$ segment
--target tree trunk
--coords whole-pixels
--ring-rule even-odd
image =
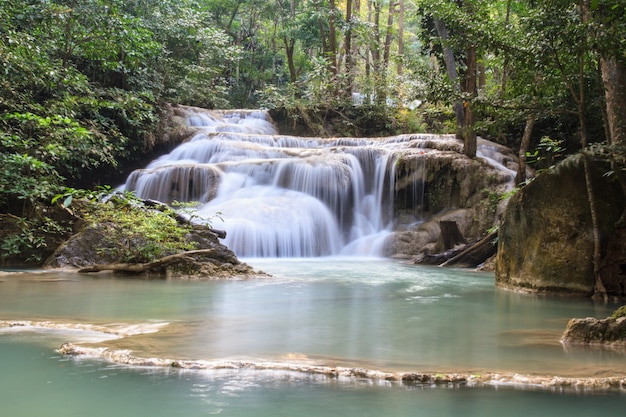
[[[466,244],[467,242],[458,227],[458,224],[454,221],[439,221],[440,235],[435,247],[437,252],[442,252],[451,249],[460,244]]]
[[[322,48],[322,53],[325,58],[328,54],[329,50],[328,41],[326,37],[326,32],[324,26],[324,22],[322,18],[322,11],[320,8],[321,1],[317,1],[315,5],[318,18],[317,17],[318,26],[320,33],[320,40]]]
[[[605,93],[608,121],[610,144],[617,145],[626,146],[626,65],[615,58],[601,58],[600,63],[603,81],[605,89]]]
[[[530,140],[532,133],[534,127],[535,119],[534,115],[529,115],[526,120],[526,123],[521,142],[518,157],[519,155],[518,167],[517,174],[515,180],[515,184],[520,187],[526,180],[527,159],[526,155],[528,148],[530,144]]]
[[[347,93],[349,96],[352,92],[352,88],[354,81],[353,66],[354,68],[354,58],[352,48],[352,24],[353,2],[352,0],[347,0],[346,9],[346,15],[347,29],[345,35],[344,45],[345,57],[345,68],[346,76],[348,80]]]
[[[442,41],[443,52],[446,71],[454,92],[460,96],[460,89],[453,51],[446,44],[448,37],[447,29],[444,23],[438,18],[434,16],[434,21],[437,32]],[[457,133],[457,138],[464,139],[462,134],[465,124],[465,117],[463,104],[460,100],[456,100],[453,105],[456,118]]]
[[[106,264],[97,264],[84,267],[79,269],[78,273],[89,273],[107,271],[134,273],[142,273],[150,271],[158,271],[169,264],[193,255],[212,255],[218,252],[214,249],[201,249],[199,250],[195,250],[177,253],[172,255],[169,255],[151,262],[145,263],[130,264],[128,263]]]
[[[359,0],[353,0],[353,8],[352,17],[356,16],[356,19],[359,20],[361,19],[361,1]],[[355,38],[353,43],[352,41],[352,50],[351,55],[353,59],[353,69],[355,65],[356,67],[356,58],[359,54],[359,46]]]
[[[335,0],[330,0],[329,11],[329,50],[328,52],[330,60],[331,66],[331,72],[336,75],[338,71],[337,64],[337,41],[335,23]]]
[[[383,57],[383,78],[386,78],[386,71],[389,65],[390,55],[392,36],[393,27],[394,9],[394,1],[390,0],[389,3],[388,18],[387,23]]]
[[[585,44],[580,47],[578,59],[578,93],[576,94],[572,85],[569,89],[577,106],[580,132],[585,180],[592,223],[593,243],[593,252],[592,256],[595,284],[593,298],[598,299],[608,300],[606,289],[602,280],[601,273],[601,240],[596,200],[593,186],[591,170],[591,164],[589,156],[585,149],[588,145],[585,119],[584,112],[586,102],[585,89],[585,80],[584,73],[585,67],[584,52],[588,51],[588,46]],[[590,17],[589,10],[585,0],[581,0],[578,5],[582,23],[588,24]]]
[[[464,104],[465,115],[464,138],[464,152],[466,156],[473,158],[476,156],[477,146],[477,138],[475,128],[475,114],[473,110],[473,103],[467,100]],[[471,99],[477,96],[477,52],[475,46],[470,46],[467,51],[466,94],[467,92]]]
[[[496,254],[497,250],[497,245],[494,243],[498,236],[498,231],[496,230],[479,241],[469,245],[459,253],[457,254],[440,265],[442,267],[451,267],[474,268],[483,263]]]
[[[595,284],[593,298],[596,299],[608,300],[607,293],[600,273],[601,267],[601,241],[598,216],[597,211],[597,206],[592,182],[591,169],[591,164],[589,160],[589,155],[583,150],[583,161],[586,186],[592,221],[593,243],[593,252],[592,257],[594,270]]]
[[[505,49],[504,54],[505,54],[504,59],[502,70],[502,76],[500,90],[500,98],[504,99],[506,91],[507,85],[509,61],[509,54]],[[504,27],[505,31],[508,31],[510,22],[511,6],[512,0],[507,0],[506,12],[505,19]]]
[[[289,39],[285,34],[283,37],[283,42],[285,46],[286,54],[288,63],[288,67],[290,75],[290,82],[294,84],[297,80],[297,71],[295,66],[294,59],[295,38],[292,35]],[[290,9],[289,16],[294,22],[296,17],[295,0],[290,0]]]
[[[398,23],[398,53],[399,59],[397,65],[397,74],[402,76],[403,70],[404,48],[404,19],[405,9],[404,0],[399,0]]]
[[[290,82],[294,84],[297,80],[297,72],[295,67],[293,55],[294,53],[295,39],[289,39],[289,41],[286,36],[282,38],[285,46],[285,47],[288,64],[289,71],[290,77]]]
[[[365,70],[366,80],[370,81],[371,77],[371,62],[373,54],[371,41],[366,44]],[[367,20],[368,24],[372,24],[372,1],[368,0],[367,3]]]
[[[380,32],[380,23],[381,7],[380,2],[370,1],[373,6],[374,12],[374,38],[371,43],[371,47],[373,68],[373,79],[375,95],[375,100],[376,104],[381,105],[384,101],[385,90],[381,86],[381,69]]]

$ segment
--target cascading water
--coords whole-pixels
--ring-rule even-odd
[[[240,257],[311,257],[337,255],[381,256],[394,226],[394,202],[400,193],[405,193],[403,211],[410,208],[412,219],[403,219],[405,225],[420,224],[425,211],[426,155],[461,154],[462,144],[450,135],[405,135],[372,139],[338,138],[333,139],[307,138],[279,135],[268,113],[263,111],[214,111],[186,108],[187,122],[195,131],[191,138],[143,169],[133,172],[127,179],[124,189],[134,191],[139,197],[165,202],[200,202],[192,218],[215,222],[216,213],[225,223],[212,225],[228,232],[223,242]],[[511,185],[515,172],[507,167],[507,161],[495,144],[483,140],[478,147],[478,154],[494,172],[500,172]],[[410,167],[404,166],[401,181],[396,170],[402,154],[411,155]]]
[[[200,201],[194,218],[212,219],[218,212],[224,223],[218,226],[228,231],[224,243],[240,257],[305,257],[335,255],[354,255],[375,256],[381,254],[385,238],[390,231],[393,214],[394,153],[383,142],[374,140],[302,138],[278,135],[267,113],[260,111],[208,112],[190,111],[187,124],[199,128],[194,136],[171,152],[154,161],[145,169],[132,172],[124,186],[141,197],[170,203],[174,201]]]

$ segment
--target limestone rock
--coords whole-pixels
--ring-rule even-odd
[[[496,285],[505,288],[563,295],[582,296],[592,296],[595,282],[592,259],[593,249],[593,232],[582,161],[581,157],[570,157],[554,169],[540,175],[511,198],[506,209],[499,231],[498,252],[496,260]],[[623,231],[615,227],[623,211],[626,199],[618,182],[603,175],[611,168],[599,162],[592,164],[592,175],[602,239],[604,268],[602,274],[609,297],[623,297],[626,280],[626,251]]]
[[[175,254],[171,254],[153,262],[138,264],[129,264],[121,263],[111,255],[112,251],[103,250],[101,243],[105,228],[97,225],[91,225],[74,235],[58,248],[55,252],[44,264],[44,268],[63,268],[78,269],[82,272],[112,271],[133,274],[140,274],[153,277],[195,279],[209,279],[235,277],[243,277],[251,275],[263,275],[263,273],[255,271],[248,265],[240,261],[234,253],[219,241],[217,235],[208,228],[203,226],[194,226],[186,239],[196,243],[197,250]]]
[[[438,254],[451,249],[442,244],[440,222],[455,222],[466,241],[476,241],[484,237],[489,229],[498,222],[498,218],[502,215],[506,202],[499,199],[511,186],[514,174],[517,168],[516,157],[510,149],[481,139],[478,146],[482,149],[491,149],[501,157],[500,165],[496,166],[485,158],[469,158],[462,154],[462,145],[452,140],[433,140],[422,147],[411,150],[405,150],[396,165],[396,175],[394,201],[396,231],[388,241],[385,255],[394,257],[420,259],[424,257],[438,259]],[[410,223],[410,219],[421,218],[421,222]]]
[[[611,317],[604,319],[587,318],[579,319],[571,319],[568,324],[561,340],[563,343],[576,344],[607,345],[621,345],[626,346],[626,317],[621,317],[617,318]]]

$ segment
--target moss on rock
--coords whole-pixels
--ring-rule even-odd
[[[496,285],[500,287],[546,293],[579,296],[591,296],[594,290],[595,281],[592,258],[593,250],[593,230],[582,161],[579,156],[569,158],[555,169],[542,174],[512,197],[507,206],[499,232],[498,253],[496,260]],[[605,173],[609,170],[608,166],[597,162],[592,165],[592,177],[604,246],[616,232],[614,226],[623,211],[625,198],[618,183],[606,178]],[[623,283],[611,283],[607,281],[607,290],[610,296],[623,296]]]

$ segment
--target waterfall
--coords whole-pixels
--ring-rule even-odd
[[[187,123],[197,130],[189,140],[129,176],[124,187],[134,192],[141,198],[158,200],[166,203],[195,201],[200,202],[193,219],[211,219],[213,227],[228,231],[224,243],[240,257],[305,257],[339,255],[377,256],[382,254],[385,237],[390,233],[393,220],[393,201],[395,156],[393,143],[384,140],[339,138],[335,139],[307,138],[279,135],[267,113],[262,111],[207,111],[189,108]],[[217,213],[224,223],[214,219]]]
[[[381,138],[321,138],[280,135],[267,112],[254,110],[212,111],[186,107],[188,128],[194,133],[186,141],[128,177],[124,188],[137,194],[140,198],[157,200],[169,204],[177,201],[198,203],[191,220],[209,222],[213,227],[226,230],[225,244],[240,257],[313,257],[338,255],[353,256],[382,256],[393,231],[408,230],[436,215],[425,194],[441,199],[446,198],[448,206],[436,205],[437,209],[467,207],[470,195],[482,196],[486,187],[513,188],[515,155],[500,145],[480,139],[478,145],[478,158],[471,160],[462,155],[463,144],[452,135],[409,134]],[[438,181],[446,175],[456,175],[456,182]]]

